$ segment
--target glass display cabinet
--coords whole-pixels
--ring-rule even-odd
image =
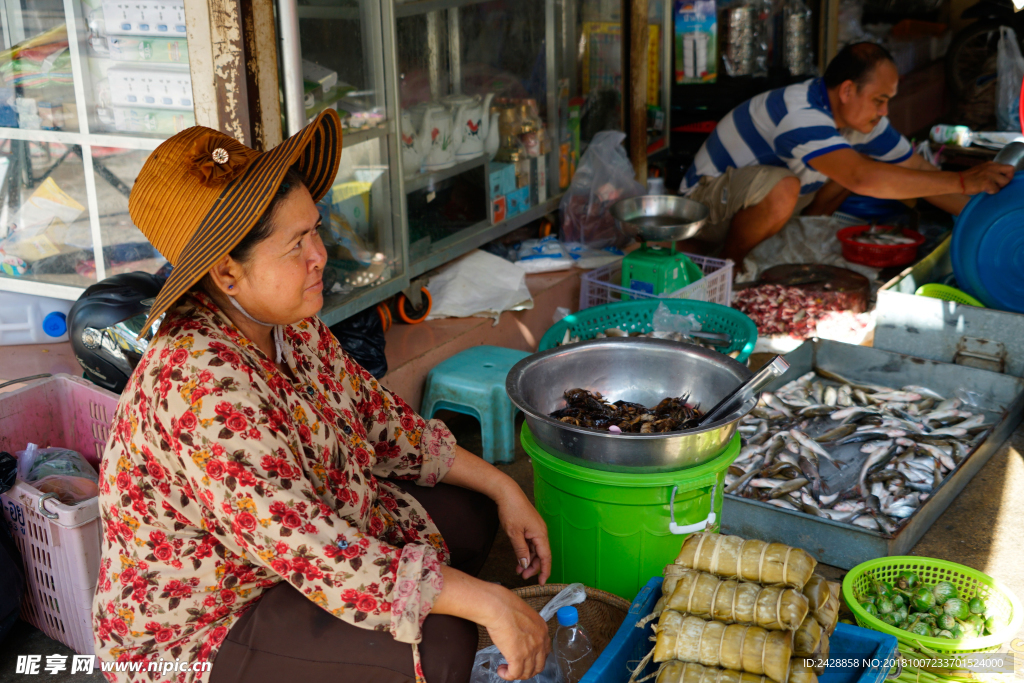
[[[87,285],[116,273],[140,270],[154,273],[166,263],[132,223],[128,214],[128,194],[147,155],[165,138],[195,123],[183,0],[5,0],[0,7],[1,50],[0,55],[0,289],[74,300]]]

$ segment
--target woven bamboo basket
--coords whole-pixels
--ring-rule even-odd
[[[586,587],[587,600],[576,606],[579,614],[579,621],[591,639],[597,653],[601,653],[614,636],[630,610],[631,602],[608,592]],[[539,612],[552,598],[569,584],[548,584],[543,586],[530,586],[514,589],[513,593],[524,600],[529,606]],[[478,651],[493,644],[484,627],[478,627]],[[549,637],[553,638],[558,625],[557,619],[554,615],[548,622]]]

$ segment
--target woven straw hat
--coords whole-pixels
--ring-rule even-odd
[[[163,142],[147,159],[135,183],[129,198],[129,212],[132,220],[152,244],[173,265],[173,270],[153,303],[144,329],[148,329],[169,308],[242,240],[266,210],[289,168],[295,165],[314,201],[319,201],[331,187],[338,170],[342,148],[341,122],[336,111],[328,108],[302,130],[268,152],[258,152],[221,132],[201,126],[190,127]]]

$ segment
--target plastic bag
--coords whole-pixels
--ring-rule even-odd
[[[556,271],[570,269],[576,263],[555,236],[549,236],[542,239],[536,239],[524,240],[518,247],[516,252],[517,258],[516,265],[529,273]]]
[[[497,670],[499,666],[507,663],[505,659],[496,646],[492,645],[477,652],[474,662],[470,680],[470,683],[506,683],[505,679],[498,675]],[[543,671],[535,677],[525,679],[524,683],[560,683],[557,661],[554,651],[548,654]]]
[[[386,344],[382,322],[375,306],[372,306],[330,327],[331,332],[335,335],[343,349],[360,365],[379,380],[387,373],[388,367],[384,348]]]
[[[996,109],[997,127],[1005,131],[1021,131],[1019,106],[1022,80],[1024,80],[1024,57],[1021,53],[1015,32],[1012,28],[1002,26],[1000,30],[1000,39],[998,44],[997,63],[998,80]]]
[[[653,316],[653,326],[652,337],[663,339],[671,339],[677,341],[689,340],[691,333],[701,331],[701,325],[693,314],[682,315],[672,313],[664,303],[660,303]]]
[[[560,237],[563,242],[579,242],[590,248],[599,249],[609,246],[622,247],[629,243],[633,236],[627,233],[611,215],[608,210],[619,199],[645,194],[645,187],[635,180],[635,172],[622,145],[626,134],[616,131],[603,131],[596,134],[582,157],[569,188],[559,204],[563,222]]]
[[[477,652],[472,671],[470,683],[506,683],[497,673],[498,666],[508,663],[496,646],[492,645]],[[553,618],[561,607],[583,603],[586,598],[585,586],[581,583],[573,583],[561,591],[539,611],[540,616],[546,622]],[[526,680],[526,683],[559,683],[560,679],[555,652],[548,653],[544,670],[538,675]]]
[[[17,467],[18,461],[10,453],[4,452],[0,452],[0,494],[4,493],[9,490],[14,486],[17,475]]]
[[[79,477],[90,479],[94,482],[98,482],[98,474],[91,464],[87,462],[83,456],[73,450],[61,448],[40,448],[35,444],[29,443],[26,450],[17,452],[18,464],[18,477],[28,483],[34,483],[48,476],[55,475]]]
[[[50,475],[32,483],[33,488],[43,493],[54,493],[63,505],[75,505],[98,496],[99,492],[97,483],[89,479],[77,476]]]

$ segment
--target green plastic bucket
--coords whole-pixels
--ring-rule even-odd
[[[536,443],[528,426],[524,423],[520,439],[533,464],[535,505],[547,524],[553,557],[551,581],[557,583],[579,582],[632,600],[652,576],[661,576],[664,567],[676,558],[686,534],[703,530],[710,519],[712,531],[719,529],[726,470],[740,452],[740,438],[737,434],[721,455],[701,465],[671,472],[635,474],[602,471],[574,465],[553,456]]]

